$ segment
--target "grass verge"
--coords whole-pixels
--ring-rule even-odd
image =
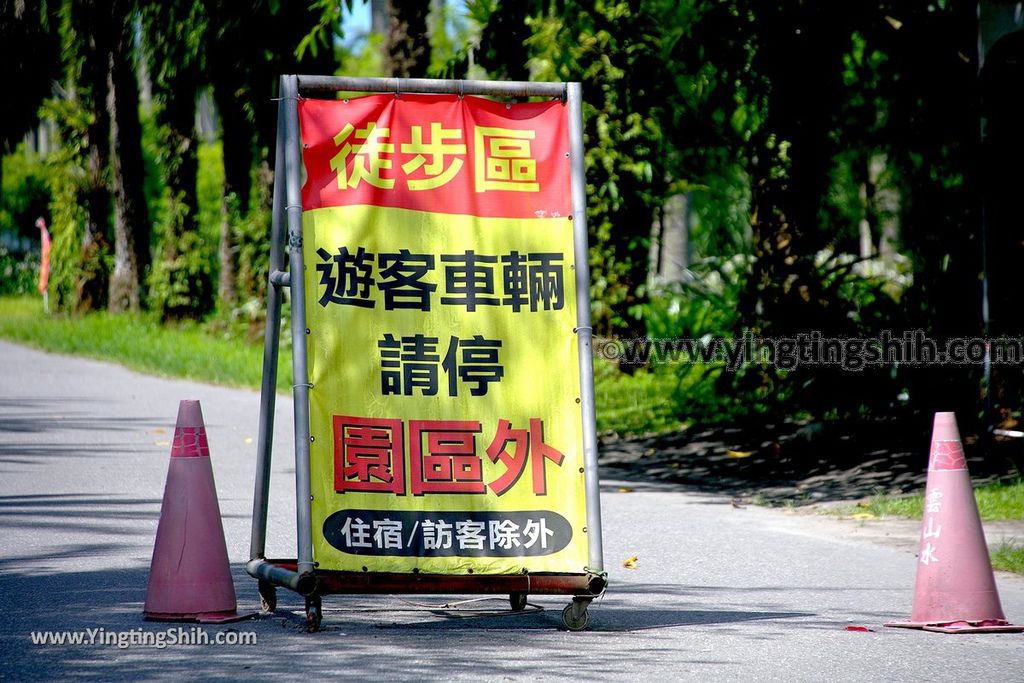
[[[1005,542],[990,549],[990,555],[993,568],[995,569],[1013,572],[1024,575],[1024,545],[1016,542]]]
[[[630,375],[621,372],[611,363],[600,358],[594,358],[594,374],[597,430],[602,433],[612,431],[622,434],[640,434],[682,427],[674,397],[679,382],[677,377],[669,373],[640,371]]]
[[[982,521],[1017,520],[1024,519],[1024,478],[1015,481],[995,483],[976,488],[974,492]],[[846,506],[836,508],[835,513],[846,517],[855,514],[871,517],[901,517],[915,519],[920,519],[923,514],[923,493],[910,496],[901,496],[897,497],[884,495],[875,496],[854,508]]]
[[[999,482],[976,488],[974,492],[980,515],[983,521],[1000,521],[1011,520],[1018,521],[1024,519],[1024,478],[1011,482]],[[921,519],[923,515],[923,493],[911,496],[897,497],[882,495],[876,496],[855,506],[843,506],[835,508],[833,512],[838,515],[863,519],[890,517]],[[1024,574],[1024,544],[1012,539],[990,548],[991,563],[994,569]]]
[[[98,312],[85,315],[44,314],[39,297],[0,297],[0,337],[50,352],[69,354],[116,362],[145,373],[240,387],[258,388],[261,382],[263,343],[250,343],[238,335],[213,333],[214,326],[195,323],[162,325],[152,316]],[[679,379],[671,373],[639,372],[626,376],[605,360],[595,359],[595,386],[598,430],[623,434],[653,432],[682,427],[673,393],[678,389]],[[290,351],[283,343],[279,364],[278,391],[288,391],[292,385]]]
[[[261,382],[263,347],[231,336],[214,336],[197,323],[184,323],[164,327],[153,316],[121,314],[117,315],[101,312],[78,316],[59,314],[45,315],[38,297],[0,297],[0,338],[51,352],[77,355],[116,362],[145,373],[239,387],[258,388]],[[290,355],[283,347],[279,365],[278,390],[287,390],[292,385]]]

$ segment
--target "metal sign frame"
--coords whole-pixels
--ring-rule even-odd
[[[245,571],[257,579],[264,608],[272,612],[276,606],[276,586],[286,587],[305,596],[307,629],[318,631],[322,616],[321,595],[335,593],[508,593],[513,611],[524,610],[528,594],[561,594],[574,596],[562,615],[564,626],[575,631],[586,627],[588,603],[603,593],[607,583],[604,571],[595,422],[589,288],[588,241],[580,84],[454,80],[359,78],[299,75],[281,75],[274,177],[268,297],[250,555]],[[587,572],[484,575],[409,574],[318,570],[313,559],[311,495],[309,391],[306,338],[306,297],[303,274],[300,134],[297,103],[300,97],[333,99],[340,92],[475,95],[497,97],[545,97],[562,100],[567,106],[569,134],[577,318],[575,330],[578,340],[588,556]],[[297,559],[281,560],[265,558],[283,288],[290,288],[292,313],[293,388]]]

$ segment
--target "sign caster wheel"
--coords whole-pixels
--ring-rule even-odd
[[[528,593],[510,593],[510,604],[513,612],[519,612],[524,611],[527,605],[528,597]]]
[[[589,621],[589,617],[587,604],[578,603],[574,601],[564,608],[562,614],[562,621],[564,626],[571,631],[581,631],[585,629]]]
[[[310,633],[318,632],[320,630],[322,621],[322,602],[320,596],[308,596],[306,599],[306,630]]]

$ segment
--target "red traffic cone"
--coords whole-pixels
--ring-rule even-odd
[[[954,413],[948,412],[935,414],[925,497],[925,505],[913,603],[910,621],[889,623],[885,626],[920,629],[947,633],[1024,632],[1024,626],[1012,626],[1006,621],[1000,603],[984,535],[970,479]]]
[[[153,554],[143,617],[149,620],[219,623],[246,618],[236,612],[237,604],[226,547],[201,408],[198,401],[184,400],[180,403],[160,517]]]

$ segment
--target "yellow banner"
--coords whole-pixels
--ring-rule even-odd
[[[584,484],[572,223],[567,217],[494,218],[434,213],[368,205],[323,207],[304,212],[304,248],[309,357],[312,496],[314,555],[320,569],[352,571],[503,574],[529,572],[583,572],[587,561]]]

